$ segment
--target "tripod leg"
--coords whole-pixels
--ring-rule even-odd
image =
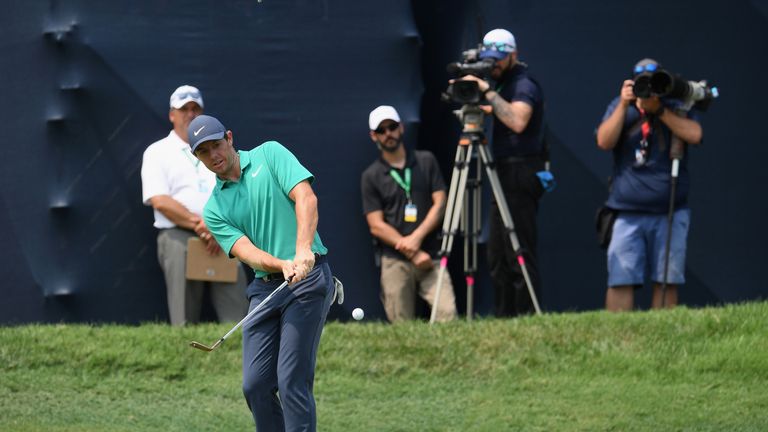
[[[453,239],[458,223],[459,209],[461,208],[464,195],[464,190],[466,183],[466,177],[468,169],[466,162],[471,155],[472,150],[471,146],[459,146],[457,150],[448,193],[446,202],[446,206],[442,228],[442,236],[441,249],[438,255],[447,256],[451,251]]]
[[[443,239],[440,253],[441,258],[440,263],[440,272],[438,276],[438,282],[430,316],[430,324],[434,323],[436,319],[436,313],[440,298],[442,287],[442,280],[447,264],[447,258],[450,254],[453,244],[453,240],[460,221],[461,211],[463,205],[467,180],[469,169],[468,163],[471,159],[473,148],[473,144],[463,146],[459,146],[457,153],[448,196],[445,218],[443,222]]]
[[[450,183],[446,200],[446,205],[442,227],[441,252],[446,249],[446,243],[447,239],[451,234],[451,230],[450,226],[452,221],[452,215],[454,206],[456,191],[458,187],[458,183],[461,167],[461,162],[465,158],[464,153],[466,149],[458,146],[452,171]]]
[[[485,168],[494,196],[496,200],[503,223],[508,233],[519,264],[533,305],[537,314],[541,314],[541,310],[527,269],[518,238],[516,234],[513,221],[494,165],[492,158],[484,146],[479,146],[478,151]]]
[[[468,183],[467,190],[468,196],[464,206],[463,231],[465,234],[464,243],[464,271],[467,288],[466,293],[466,315],[467,321],[473,320],[474,302],[474,286],[475,288],[474,276],[477,272],[478,262],[477,258],[478,242],[481,231],[482,179],[482,166],[481,157],[476,157],[475,177]]]
[[[436,320],[438,307],[439,307],[440,296],[442,288],[442,283],[444,276],[446,272],[447,264],[447,257],[443,256],[440,260],[440,266],[438,275],[436,291],[431,310],[430,320],[430,324],[433,324]]]

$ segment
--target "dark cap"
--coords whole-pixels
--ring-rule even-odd
[[[218,140],[224,137],[227,131],[223,124],[217,119],[211,116],[205,115],[200,115],[193,119],[188,128],[188,139],[193,153],[198,146],[205,141]]]

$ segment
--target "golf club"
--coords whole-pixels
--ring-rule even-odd
[[[337,277],[333,276],[333,280],[335,289],[333,299],[331,303],[337,302],[340,306],[344,301],[344,293],[343,284]]]
[[[222,343],[234,332],[239,328],[250,318],[261,309],[264,304],[279,291],[288,285],[289,281],[285,281],[261,302],[228,332],[211,346],[207,346],[195,341],[190,341],[190,346],[197,349],[208,352],[212,351],[218,347]],[[335,289],[332,303],[337,301],[340,306],[343,303],[344,299],[343,283],[334,276],[333,279]]]
[[[203,351],[210,352],[216,349],[220,345],[233,333],[238,329],[249,319],[262,309],[263,307],[271,298],[288,285],[289,280],[286,280],[277,288],[271,293],[252,310],[228,332],[211,346],[207,346],[195,341],[190,341],[190,346]]]

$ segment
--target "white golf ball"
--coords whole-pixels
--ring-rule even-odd
[[[355,308],[352,312],[352,317],[356,320],[362,320],[364,316],[364,313],[362,309],[360,308]]]

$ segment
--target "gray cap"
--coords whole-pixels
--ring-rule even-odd
[[[198,146],[205,141],[218,140],[223,138],[227,131],[223,124],[217,119],[211,116],[205,115],[199,115],[188,125],[188,139],[193,153]]]

